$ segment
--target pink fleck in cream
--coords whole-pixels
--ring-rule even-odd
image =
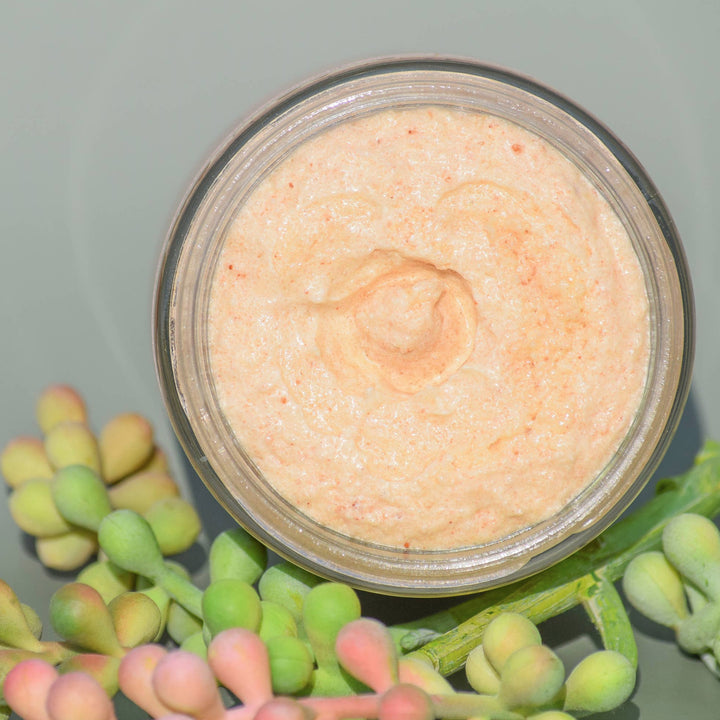
[[[258,186],[238,213],[225,240],[212,289],[209,319],[210,359],[221,406],[235,434],[269,482],[285,498],[319,523],[354,537],[395,547],[447,549],[491,542],[554,515],[596,477],[617,450],[633,420],[643,394],[649,355],[649,311],[642,271],[625,229],[611,208],[575,166],[541,138],[494,116],[427,107],[378,113],[334,127],[301,146]]]

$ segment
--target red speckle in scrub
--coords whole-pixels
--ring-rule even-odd
[[[280,399],[280,400],[282,404],[286,404],[288,401],[287,397],[283,396]]]
[[[294,184],[291,182],[288,183],[289,188],[294,188]]]
[[[522,144],[518,143],[513,143],[511,147],[512,151],[517,154],[519,154],[523,151],[523,147]]]
[[[409,549],[410,545],[410,543],[406,541],[407,542],[404,542],[403,546],[405,549]]]
[[[229,264],[228,267],[229,270],[233,270],[233,264]]]

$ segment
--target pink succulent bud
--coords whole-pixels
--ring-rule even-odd
[[[380,702],[378,720],[433,720],[435,716],[434,708],[430,697],[422,690],[414,685],[406,684],[399,684],[388,690],[383,696]]]
[[[253,720],[308,720],[313,716],[312,712],[293,699],[286,697],[279,697],[273,699],[262,705],[255,715]]]
[[[154,718],[158,718],[170,714],[172,710],[161,702],[154,689],[152,682],[152,677],[157,664],[168,652],[159,645],[149,644],[140,646],[129,651],[121,661],[118,671],[118,681],[121,690],[129,699]]]
[[[116,720],[112,702],[100,684],[88,675],[82,672],[73,672],[57,677],[48,691],[46,704],[49,718],[53,720]]]
[[[356,678],[377,692],[383,692],[398,682],[397,656],[392,638],[387,628],[381,622],[368,618],[362,618],[346,624],[340,631],[336,641],[336,651],[339,662]]]
[[[266,646],[257,634],[243,628],[232,628],[220,632],[211,642],[208,648],[208,662],[216,678],[248,707],[257,709],[273,697],[269,660]]]
[[[185,650],[175,650],[166,654],[157,664],[152,677],[153,686],[160,701],[175,712],[184,713],[200,720],[222,720],[225,710],[217,686],[215,678],[206,662],[195,654]]]
[[[28,659],[19,663],[7,674],[3,686],[3,694],[8,705],[16,714],[26,720],[50,720],[46,707],[47,694],[54,681],[58,678],[58,673],[52,664],[40,659]]]
[[[419,687],[430,695],[434,694],[453,693],[454,689],[450,682],[427,662],[418,658],[410,656],[404,656],[398,660],[398,670],[399,682],[404,683],[408,683]]]

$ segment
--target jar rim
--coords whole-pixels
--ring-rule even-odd
[[[688,396],[694,352],[694,306],[688,266],[675,225],[655,186],[637,159],[611,131],[575,103],[541,83],[507,69],[466,59],[435,56],[393,56],[362,61],[316,76],[268,102],[241,125],[216,149],[192,184],[175,217],[165,241],[156,280],[153,311],[153,349],[158,380],[174,431],[193,466],[215,497],[234,518],[277,553],[322,576],[388,594],[411,595],[448,595],[469,592],[521,579],[557,562],[594,538],[620,515],[650,478],[670,443]],[[208,408],[207,387],[196,402],[187,397],[209,381],[206,372],[197,372],[195,377],[178,378],[178,334],[202,334],[201,320],[193,317],[186,326],[177,316],[177,290],[186,280],[182,275],[188,246],[197,228],[199,214],[211,212],[219,195],[228,191],[228,168],[250,142],[323,93],[333,93],[381,77],[395,77],[409,73],[450,75],[503,86],[520,95],[528,102],[548,104],[583,128],[627,177],[622,179],[637,189],[636,200],[642,199],[656,227],[655,239],[672,267],[659,281],[672,283],[673,307],[664,322],[672,324],[673,341],[666,349],[662,362],[672,366],[672,377],[665,378],[662,427],[652,429],[651,448],[645,448],[641,472],[623,487],[622,496],[606,507],[601,518],[594,518],[586,512],[575,513],[573,521],[564,527],[545,527],[543,541],[535,544],[519,537],[522,552],[512,555],[501,548],[497,558],[488,550],[472,553],[465,547],[452,552],[416,551],[398,553],[397,549],[374,547],[323,528],[318,536],[313,527],[301,527],[294,533],[294,544],[278,544],[277,524],[281,518],[275,511],[271,520],[259,516],[256,508],[241,506],[212,464],[225,450],[207,438],[198,438],[196,414]],[[549,532],[558,542],[547,542]],[[290,525],[303,522],[294,516]]]

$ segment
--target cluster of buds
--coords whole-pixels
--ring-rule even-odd
[[[687,653],[700,656],[712,672],[720,676],[720,532],[715,524],[705,516],[693,513],[683,513],[670,519],[663,531],[661,549],[640,554],[629,563],[623,579],[623,588],[628,601],[642,614],[659,624],[674,629],[679,646]]]
[[[205,661],[191,652],[148,644],[130,651],[120,662],[118,677],[121,691],[155,720],[299,720],[357,718],[388,720],[433,720],[443,718],[485,718],[489,720],[573,720],[573,715],[556,707],[560,697],[583,713],[614,708],[628,697],[634,684],[634,672],[617,663],[607,662],[602,650],[593,662],[576,668],[563,686],[563,666],[546,647],[535,641],[538,635],[513,616],[501,616],[488,629],[487,656],[505,656],[497,693],[455,692],[446,680],[424,663],[409,657],[398,657],[390,631],[379,621],[361,617],[345,624],[336,635],[333,651],[340,667],[361,691],[350,694],[281,694],[274,688],[272,662],[267,645],[255,632],[242,628],[225,629],[212,639]],[[114,720],[114,707],[101,687],[82,673],[57,674],[52,666],[41,661],[26,661],[12,670],[5,683],[5,695],[12,709],[27,720]],[[227,707],[220,688],[227,689],[240,704]],[[478,669],[468,671],[471,682]]]
[[[184,551],[194,543],[200,531],[200,521],[192,505],[182,498],[178,486],[169,473],[165,453],[155,444],[152,425],[138,413],[123,413],[111,419],[97,435],[91,429],[84,400],[72,387],[62,385],[48,387],[40,396],[36,408],[36,418],[43,437],[23,436],[10,441],[0,456],[0,469],[10,489],[9,502],[10,513],[20,529],[33,537],[38,558],[47,567],[63,571],[75,570],[87,564],[98,552],[97,531],[103,518],[115,509],[126,508],[143,515],[151,525],[164,554],[171,555]]]

